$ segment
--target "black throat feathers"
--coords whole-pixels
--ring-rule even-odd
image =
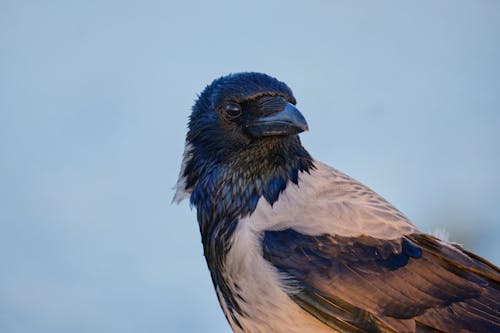
[[[256,141],[250,144],[243,149],[235,149],[230,153],[211,152],[203,151],[194,143],[183,175],[186,180],[186,189],[192,189],[190,201],[196,208],[205,256],[210,270],[215,287],[221,290],[228,308],[232,311],[241,311],[227,282],[223,277],[225,258],[231,247],[232,236],[240,219],[250,215],[255,209],[261,196],[272,206],[288,185],[298,184],[299,172],[308,172],[314,167],[312,158],[301,144],[298,135],[285,137],[272,137]]]

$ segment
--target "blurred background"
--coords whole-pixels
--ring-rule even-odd
[[[229,1],[35,1],[1,0],[0,5],[0,331],[5,333],[82,332],[230,332],[216,299],[202,253],[195,215],[187,203],[170,205],[183,151],[187,118],[197,94],[214,78],[231,72],[264,71],[287,83],[293,90],[312,130],[302,135],[303,143],[316,158],[325,161],[375,189],[426,231],[445,229],[453,240],[498,264],[500,260],[500,2],[492,0],[449,1],[255,1],[248,3]]]

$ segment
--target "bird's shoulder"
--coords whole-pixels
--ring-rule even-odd
[[[402,235],[414,233],[416,229],[404,215],[386,200],[368,187],[345,174],[315,159],[314,166],[310,171],[300,173],[298,184],[289,183],[277,201],[272,205],[261,198],[250,218],[257,229],[264,230],[281,230],[291,228],[306,235],[333,234],[348,237],[363,235],[387,239],[396,239]]]

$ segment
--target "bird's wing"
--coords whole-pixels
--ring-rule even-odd
[[[291,298],[305,310],[334,329],[344,332],[458,332],[462,330],[477,332],[500,332],[500,272],[494,265],[458,247],[443,242],[436,238],[415,231],[389,239],[365,234],[346,236],[328,230],[325,226],[320,234],[305,233],[294,226],[299,225],[298,221],[290,221],[291,227],[264,231],[262,241],[263,257],[280,271],[293,288],[287,288]],[[325,217],[324,212],[319,212],[317,207],[301,223],[314,225],[315,215]],[[321,200],[328,202],[324,195]],[[332,212],[332,217],[338,213]]]

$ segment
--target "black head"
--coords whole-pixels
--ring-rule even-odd
[[[307,171],[312,164],[312,160],[301,144],[297,134],[308,129],[307,122],[295,106],[296,101],[290,88],[284,83],[268,75],[259,73],[237,73],[218,78],[205,88],[194,105],[190,119],[184,163],[178,188],[191,196],[191,202],[196,205],[200,198],[198,194],[206,191],[222,193],[213,188],[217,178],[219,186],[230,186],[233,199],[235,193],[245,192],[247,197],[252,197],[252,204],[262,195],[271,203],[275,201],[289,180],[296,184],[298,172]]]
[[[196,204],[197,190],[206,190],[203,181],[210,181],[211,187],[215,178],[219,179],[228,178],[227,182],[241,184],[236,190],[240,192],[253,188],[254,199],[263,195],[269,202],[273,203],[286,186],[288,179],[297,184],[297,174],[301,171],[307,171],[312,164],[312,160],[301,144],[297,134],[308,129],[307,122],[295,106],[296,101],[290,88],[284,83],[268,75],[259,73],[237,73],[218,78],[205,88],[194,105],[189,124],[189,128],[186,140],[186,152],[178,190],[188,195],[192,192],[191,202]]]
[[[268,75],[259,73],[239,73],[228,75],[215,80],[204,90],[195,104],[190,118],[187,142],[196,147],[203,147],[203,151],[210,155],[209,157],[221,161],[233,154],[243,152],[251,146],[263,145],[282,140],[291,135],[297,134],[308,129],[306,121],[302,115],[295,107],[296,101],[291,90],[287,85]]]

